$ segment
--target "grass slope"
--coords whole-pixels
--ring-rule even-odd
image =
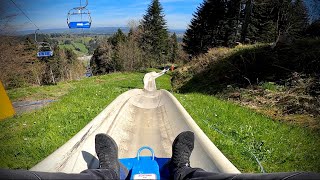
[[[207,135],[214,143],[239,170],[243,172],[260,172],[260,169],[252,154],[250,152],[254,154],[267,172],[302,171],[313,171],[320,172],[319,162],[320,156],[319,148],[320,144],[319,133],[312,131],[307,128],[302,128],[298,126],[285,124],[271,119],[246,108],[234,104],[229,102],[223,101],[211,96],[195,93],[189,94],[174,94],[177,98],[198,124]]]
[[[73,43],[74,47],[79,49],[80,51],[81,52],[85,54],[89,53],[88,52],[88,50],[86,46],[82,43]]]
[[[80,56],[88,54],[88,50],[86,46],[82,43],[75,42],[71,44],[60,44],[59,47],[63,49],[70,49],[78,55]]]
[[[0,124],[1,133],[0,136],[0,167],[9,168],[30,168],[63,144],[79,131],[113,100],[119,95],[131,88],[138,87],[142,88],[142,80],[143,74],[139,73],[124,74],[118,73],[109,75],[85,79],[81,81],[76,81],[68,83],[71,88],[66,89],[67,93],[61,97],[59,101],[55,102],[41,110],[4,120]],[[31,96],[37,96],[45,92],[44,87],[38,87],[39,91],[34,90],[27,95]],[[66,86],[63,82],[56,87],[62,87]],[[11,91],[8,95],[12,96],[18,96]],[[21,99],[21,94],[18,93]]]
[[[0,122],[0,168],[30,168],[47,156],[63,144],[79,131],[113,100],[122,93],[132,88],[142,88],[143,73],[116,73],[109,75],[89,78],[79,81],[58,84],[57,86],[37,87],[9,91],[10,98],[23,99],[28,95],[32,99],[52,97],[52,92],[62,93],[53,97],[60,99],[41,110],[4,120]],[[317,149],[320,145],[319,134],[300,127],[280,123],[242,107],[216,99],[212,96],[192,93],[190,94],[174,94],[208,136],[229,159],[243,172],[260,172],[256,163],[246,149],[248,149],[259,158],[267,172],[286,171],[313,171],[320,172],[318,164],[320,157],[320,153]],[[157,79],[157,88],[171,90],[170,81],[170,76],[166,75]],[[217,129],[221,130],[227,137],[217,133]]]

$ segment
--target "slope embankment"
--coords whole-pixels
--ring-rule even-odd
[[[315,129],[320,129],[320,85],[319,81],[320,75],[320,40],[300,40],[291,44],[273,48],[268,44],[263,44],[240,46],[233,48],[218,48],[212,49],[206,54],[193,59],[192,61],[178,70],[173,76],[172,80],[173,88],[177,91],[185,93],[190,92],[197,92],[207,94],[214,94],[219,97],[234,101],[240,104],[254,109],[278,120],[284,120],[287,122],[292,122]]]

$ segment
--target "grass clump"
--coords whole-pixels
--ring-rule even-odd
[[[277,91],[278,87],[274,82],[266,82],[262,83],[261,87],[266,90],[275,91]]]

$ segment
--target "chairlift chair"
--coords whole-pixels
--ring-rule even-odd
[[[69,10],[67,19],[67,23],[70,29],[81,28],[89,28],[91,27],[91,23],[92,21],[91,16],[89,10],[84,7],[76,7],[78,8],[74,8],[70,10]],[[79,21],[72,21],[70,18],[74,16],[81,16],[81,20]],[[87,20],[82,20],[82,15],[86,15],[87,16]]]
[[[38,28],[35,32],[35,41],[38,45],[38,48],[37,57],[41,58],[42,57],[49,57],[53,56],[53,51],[51,45],[47,42],[38,42],[37,39],[37,31],[39,30]]]
[[[38,50],[37,57],[49,57],[53,56],[53,51],[49,43],[45,42],[38,42]]]

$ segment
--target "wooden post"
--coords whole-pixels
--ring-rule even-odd
[[[52,71],[51,66],[50,68],[51,75],[53,83],[54,84],[56,84],[53,72]]]

